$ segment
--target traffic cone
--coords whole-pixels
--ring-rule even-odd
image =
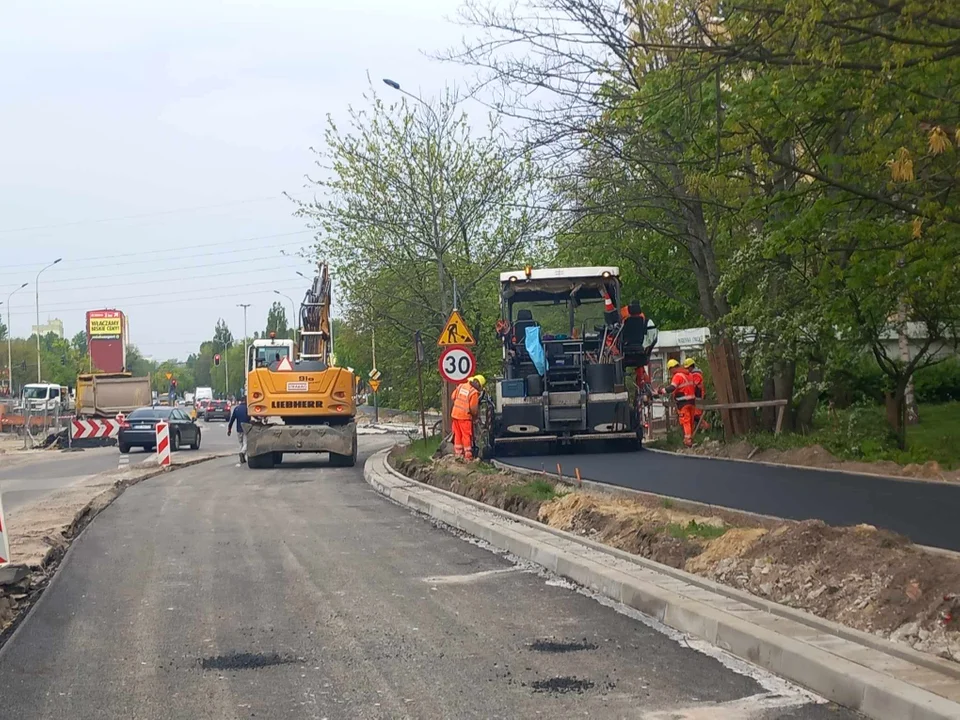
[[[604,304],[604,312],[607,313],[616,311],[615,306],[609,294],[605,291],[603,292]]]

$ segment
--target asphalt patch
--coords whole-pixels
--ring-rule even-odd
[[[562,653],[592,650],[598,649],[598,645],[585,639],[581,641],[565,641],[543,640],[536,640],[529,645],[530,649],[537,652],[550,653]]]
[[[302,663],[302,660],[292,656],[275,653],[230,653],[199,659],[199,666],[205,670],[234,670],[259,669],[272,666]]]
[[[537,680],[530,684],[535,692],[545,692],[561,694],[574,692],[580,694],[594,687],[594,682],[569,676],[551,678],[546,680]]]

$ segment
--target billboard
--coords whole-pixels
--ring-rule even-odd
[[[97,372],[115,373],[126,371],[125,349],[127,330],[126,318],[121,311],[109,309],[87,311],[87,333],[88,347],[92,371]]]
[[[121,311],[107,310],[100,310],[87,312],[87,329],[88,339],[120,339],[123,333],[123,315]]]

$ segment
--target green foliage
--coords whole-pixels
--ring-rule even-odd
[[[944,403],[954,401],[960,401],[960,359],[952,357],[940,363],[922,369],[917,372],[914,379],[914,386],[916,401],[926,403]]]
[[[530,501],[549,502],[566,494],[566,490],[558,490],[556,485],[544,480],[534,480],[524,484],[515,486],[511,486],[508,490],[509,495],[525,499]]]
[[[403,452],[403,456],[407,458],[414,458],[422,462],[430,462],[439,447],[443,437],[439,435],[429,437],[425,440],[412,440]]]
[[[679,539],[690,539],[692,538],[710,540],[722,536],[726,531],[725,526],[719,526],[703,523],[698,523],[692,519],[685,525],[678,523],[671,523],[666,526],[666,530],[671,537]]]
[[[263,336],[268,337],[271,332],[275,332],[277,338],[293,338],[293,329],[289,325],[284,306],[280,301],[274,301],[268,313],[265,330]]]

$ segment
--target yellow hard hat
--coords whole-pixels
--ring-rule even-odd
[[[481,388],[485,387],[486,383],[486,378],[482,375],[475,375],[470,379],[476,381],[480,386]]]
[[[689,357],[685,359],[683,363],[684,367],[689,368],[695,365],[695,360],[691,357]]]
[[[679,367],[680,363],[675,359],[670,359],[667,363],[667,369],[672,369],[678,367]]]

